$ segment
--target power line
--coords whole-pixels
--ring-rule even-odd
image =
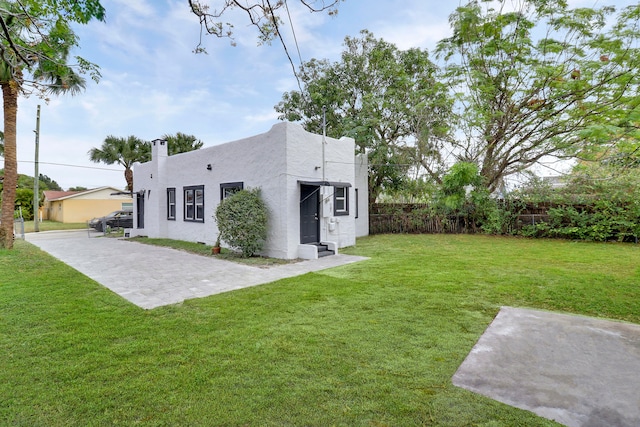
[[[302,59],[300,50],[296,34],[291,16],[288,6],[288,4],[286,0],[284,2],[291,28],[298,55],[301,66],[302,64]]]
[[[119,169],[105,168],[88,166],[76,165],[58,163],[46,162],[39,162],[39,164],[44,164],[49,165],[60,166],[69,167],[80,168],[96,170],[113,171],[122,172],[122,169]],[[18,163],[34,163],[34,161],[22,160],[18,160]]]
[[[288,49],[280,30],[279,24],[273,8],[271,5],[269,0],[266,0],[267,6],[268,6],[272,21],[275,29],[275,33],[280,41],[283,48],[291,66],[294,75],[298,84],[298,86],[302,93],[302,88],[301,84],[300,79],[296,70],[295,64],[294,64]]]

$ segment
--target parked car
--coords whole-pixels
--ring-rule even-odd
[[[104,231],[103,227],[105,226],[112,228],[133,228],[133,212],[131,211],[120,210],[112,212],[104,217],[94,218],[89,221],[89,226],[94,229],[98,231]]]

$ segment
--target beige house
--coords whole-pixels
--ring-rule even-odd
[[[93,218],[105,216],[111,212],[119,210],[132,210],[133,206],[131,195],[113,187],[103,187],[82,191],[44,191],[44,201],[42,209],[42,216],[44,220],[50,220],[65,223],[74,223],[85,222]]]

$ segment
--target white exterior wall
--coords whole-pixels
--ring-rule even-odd
[[[322,164],[322,136],[307,133],[300,125],[289,123],[280,123],[273,126],[269,132],[237,141],[167,157],[165,147],[153,147],[151,162],[134,165],[134,193],[145,191],[145,218],[144,229],[138,229],[135,223],[130,236],[141,235],[199,242],[211,245],[215,242],[218,232],[214,214],[220,200],[220,183],[242,182],[245,189],[259,187],[270,214],[267,240],[262,254],[273,257],[291,259],[299,257],[300,229],[300,181],[321,181],[323,177]],[[327,200],[321,203],[321,240],[335,242],[338,248],[355,244],[356,231],[354,201],[354,143],[352,138],[333,139],[326,137],[325,154],[325,177],[327,181],[350,183],[350,211],[348,216],[333,217],[333,187],[321,187]],[[182,187],[204,185],[204,223],[183,221],[184,194]],[[176,188],[176,220],[167,220],[167,188]],[[360,210],[366,202],[366,193],[361,192]]]
[[[289,124],[288,130],[287,159],[287,188],[289,211],[287,215],[290,229],[287,245],[289,249],[289,258],[302,257],[295,249],[300,243],[300,181],[314,182],[327,181],[334,183],[343,183],[352,185],[349,189],[350,203],[354,196],[353,184],[355,179],[354,164],[355,145],[352,138],[324,138],[324,163],[325,169],[323,175],[323,136],[309,133],[300,126]],[[321,199],[320,214],[320,240],[324,243],[328,242],[334,243],[337,248],[355,245],[355,212],[350,205],[349,216],[333,216],[333,187],[323,186],[320,190]]]
[[[361,237],[369,235],[368,180],[368,160],[366,154],[360,154],[355,157],[355,188],[358,189],[358,203],[356,215],[356,237]]]

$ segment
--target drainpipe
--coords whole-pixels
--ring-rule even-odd
[[[326,181],[326,171],[325,173],[326,165],[325,157],[326,143],[326,106],[322,107],[323,116],[323,120],[322,125],[323,129],[322,140],[322,182]],[[324,225],[325,211],[324,213],[325,208],[324,197],[325,191],[321,191],[319,197],[320,195],[321,211],[321,215],[322,221],[320,224],[320,233],[319,240],[322,241],[323,239],[323,234],[327,237],[327,231],[325,230],[323,231],[323,226],[327,227],[325,223]]]
[[[325,166],[325,156],[326,134],[326,106],[322,106],[323,116],[323,125],[322,146],[322,179],[323,183],[326,179]]]

